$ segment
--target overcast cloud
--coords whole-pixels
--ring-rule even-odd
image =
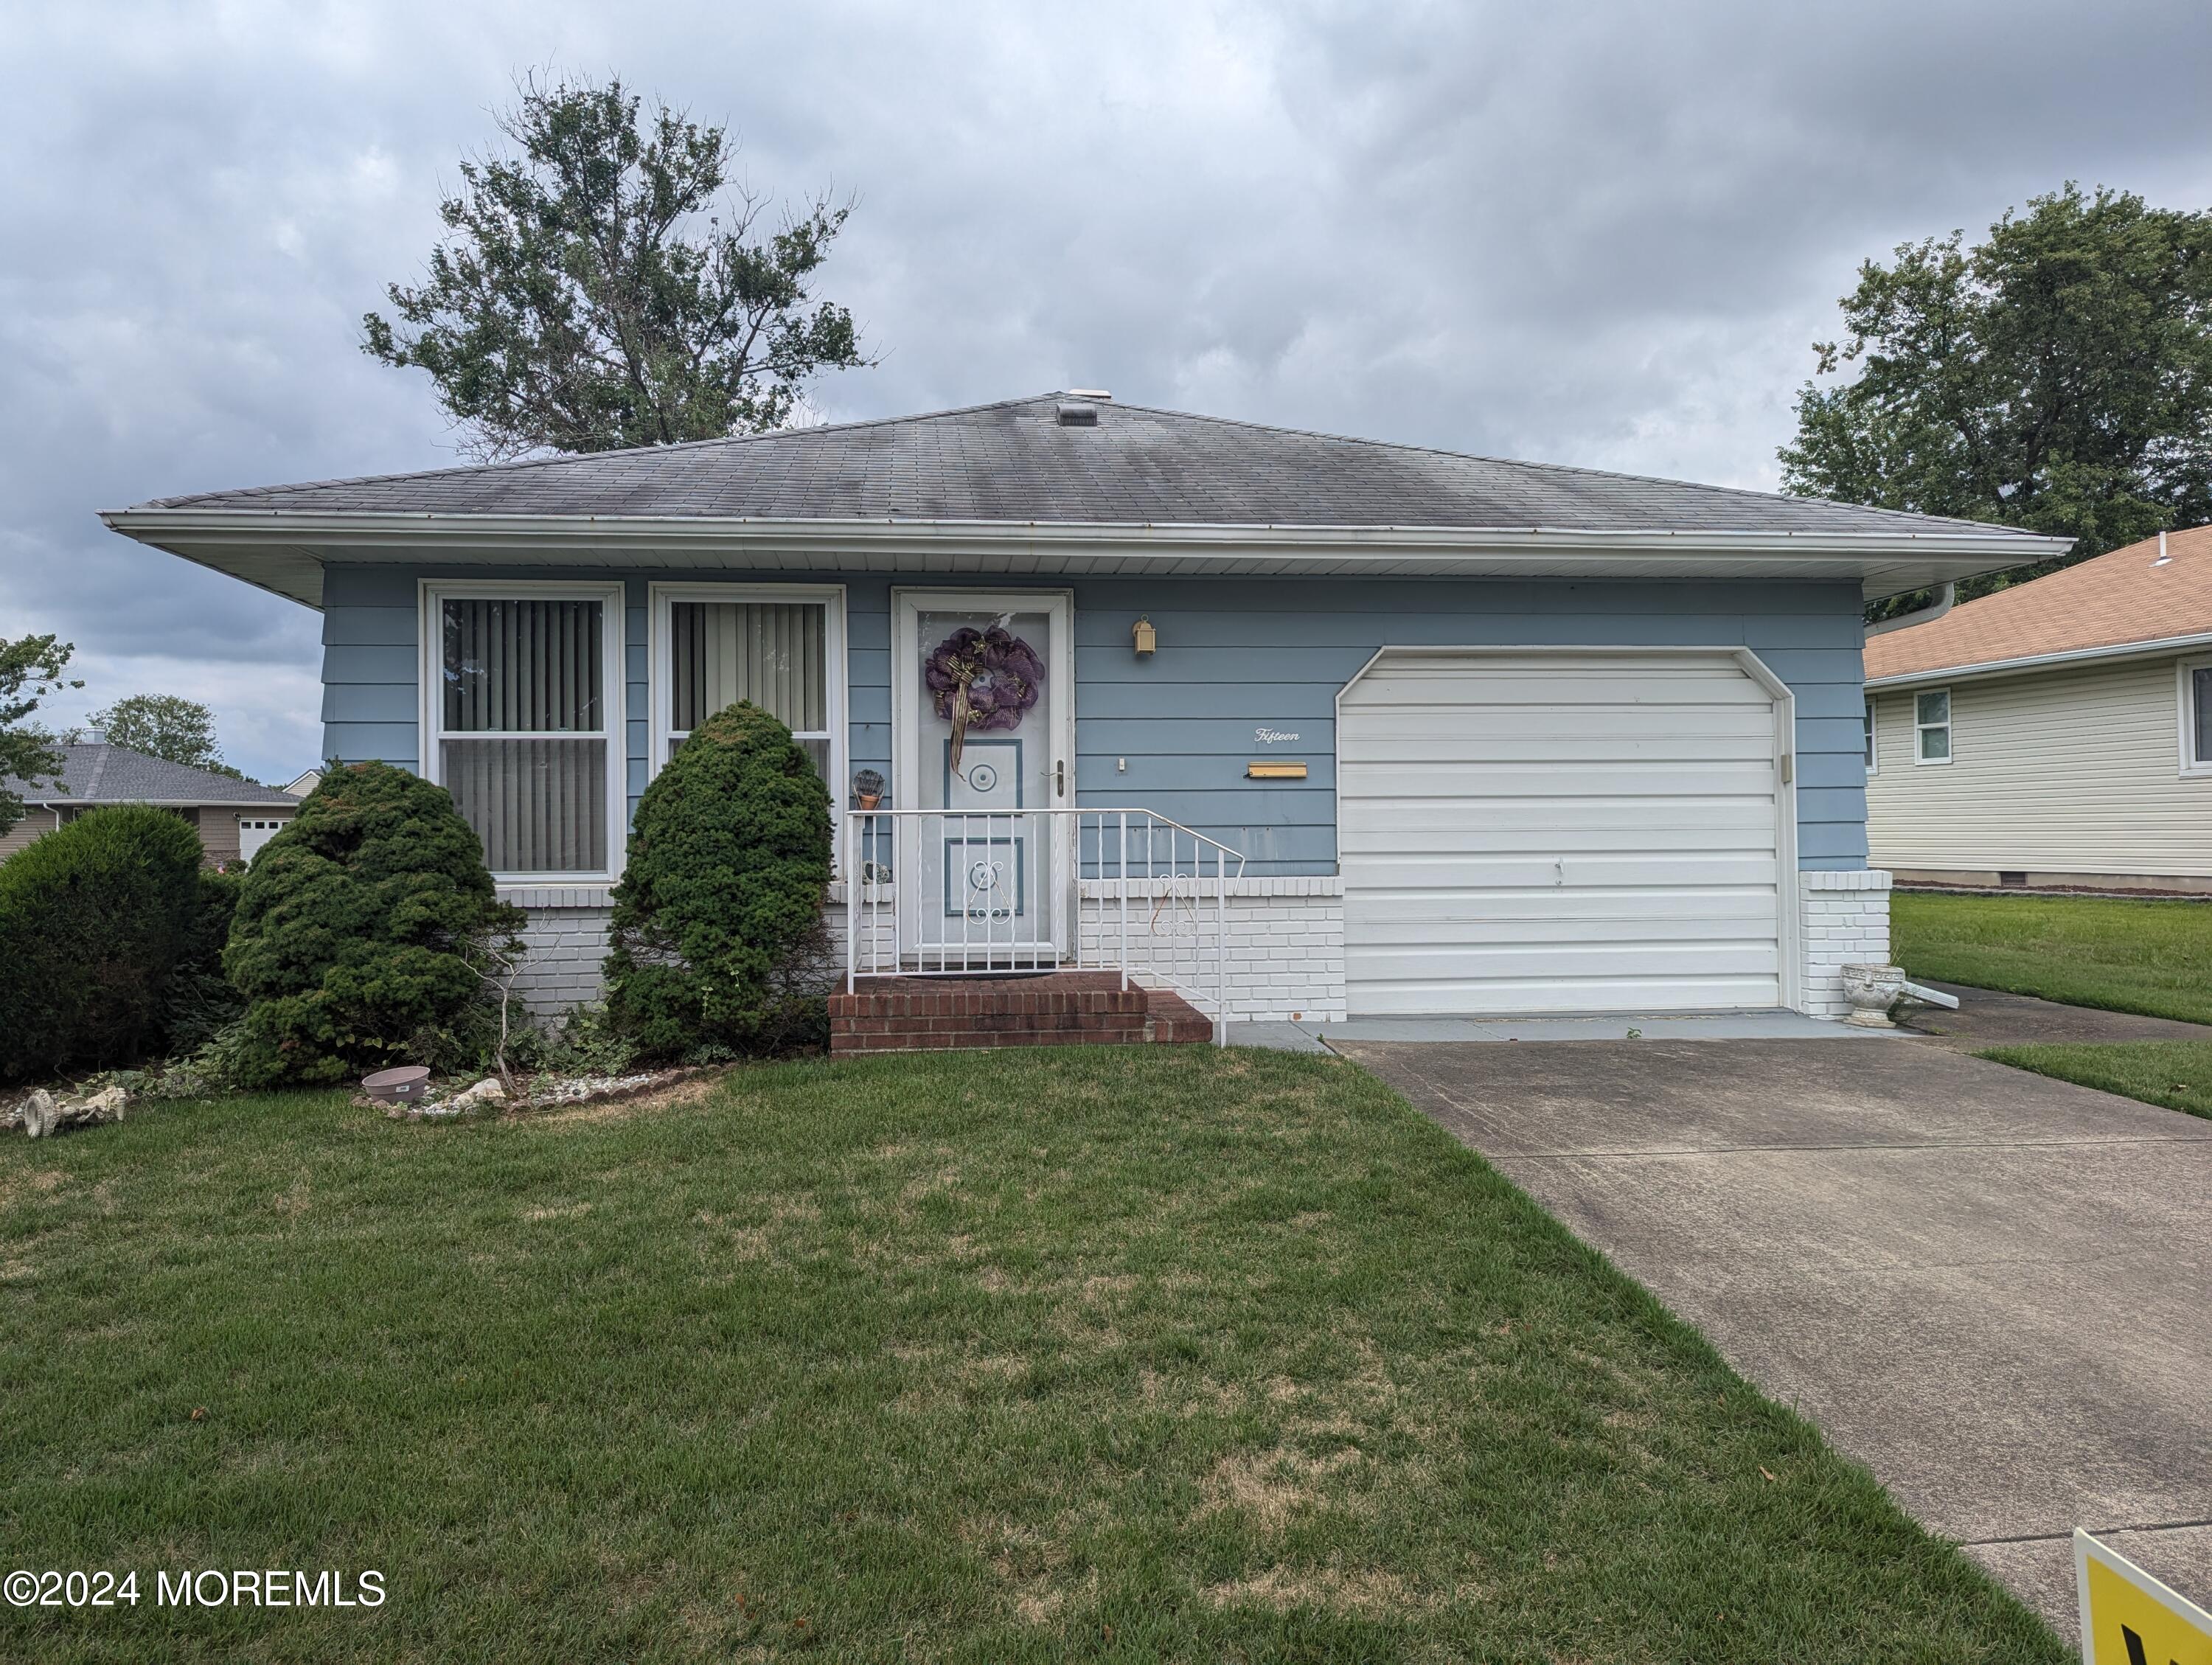
[[[736,129],[753,185],[794,197],[829,185],[861,198],[823,287],[858,314],[882,365],[820,383],[814,401],[832,419],[929,410],[1077,384],[1166,405],[1461,449],[1769,487],[1795,395],[1857,262],[1906,239],[1990,221],[2067,178],[2130,187],[2166,206],[2212,206],[2212,16],[2201,0],[2132,4],[1947,3],[1395,6],[657,3],[74,3],[0,9],[0,637],[52,629],[76,641],[88,687],[61,718],[132,691],[179,692],[213,703],[233,763],[279,781],[314,759],[320,740],[314,615],[105,532],[94,512],[178,492],[436,465],[456,459],[426,379],[375,365],[357,350],[359,319],[391,279],[413,279],[436,235],[435,202],[523,67],[608,72]]]

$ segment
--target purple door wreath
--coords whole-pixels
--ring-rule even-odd
[[[984,732],[1006,732],[1018,728],[1023,714],[1036,703],[1046,671],[1040,656],[1025,641],[996,623],[981,630],[966,626],[954,631],[927,657],[923,671],[924,684],[933,693],[936,713],[951,723],[951,761],[957,772],[961,761],[966,732],[971,726]]]

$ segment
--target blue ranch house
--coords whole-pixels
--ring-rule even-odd
[[[2008,528],[1751,492],[1468,456],[1155,410],[1067,391],[945,412],[671,447],[179,497],[105,515],[113,530],[320,611],[326,757],[391,761],[444,783],[479,834],[503,892],[530,911],[525,989],[545,1010],[595,994],[608,904],[636,798],[698,720],[742,697],[773,710],[815,757],[841,814],[830,917],[850,980],[1084,966],[1177,987],[1213,1019],[1790,1009],[1842,1016],[1841,966],[1887,957],[1887,875],[1866,867],[1863,602],[2039,558],[2063,544]]]

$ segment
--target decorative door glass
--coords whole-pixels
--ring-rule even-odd
[[[1036,812],[1054,805],[1056,721],[1046,669],[1054,650],[1051,615],[1044,611],[994,612],[923,609],[912,616],[924,685],[912,691],[917,735],[914,808],[932,811],[916,823],[914,883],[901,884],[915,942],[925,957],[945,963],[1054,959],[1055,844],[1051,817]]]

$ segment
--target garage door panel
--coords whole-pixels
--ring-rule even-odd
[[[1608,944],[1554,942],[1455,945],[1414,951],[1367,945],[1354,951],[1347,943],[1347,962],[1386,981],[1518,981],[1534,978],[1588,979],[1612,977],[1650,978],[1674,972],[1688,978],[1717,976],[1757,981],[1778,975],[1780,964],[1772,941],[1741,936],[1732,939],[1682,942],[1669,939]]]
[[[1377,662],[1345,694],[1346,707],[1393,704],[1425,698],[1462,702],[1528,703],[1531,690],[1547,690],[1546,703],[1698,698],[1735,703],[1770,698],[1735,662],[1703,651],[1687,655],[1596,653],[1585,654],[1556,649],[1518,654],[1491,652],[1472,655],[1447,650],[1427,655],[1394,651]],[[1475,689],[1470,676],[1491,684]]]
[[[1587,919],[1667,921],[1711,917],[1771,919],[1776,894],[1770,866],[1765,874],[1736,883],[1662,889],[1646,886],[1583,887],[1564,890],[1547,885],[1480,887],[1459,884],[1358,887],[1356,906],[1346,910],[1347,928],[1369,921],[1405,924],[1425,921],[1506,921],[1523,925]]]
[[[1717,735],[1697,731],[1637,737],[1607,733],[1568,735],[1470,732],[1432,737],[1368,735],[1354,768],[1399,765],[1485,767],[1512,763],[1607,764],[1616,761],[1691,762],[1735,759],[1765,762],[1772,758],[1775,738],[1770,718],[1751,732]]]
[[[1648,932],[1650,940],[1676,943],[1728,943],[1770,939],[1773,899],[1770,892],[1759,905],[1692,912],[1680,916],[1615,912],[1534,920],[1528,915],[1435,913],[1418,917],[1395,917],[1377,912],[1345,924],[1346,951],[1510,947],[1531,941],[1531,923],[1541,924],[1540,941],[1547,945],[1613,945],[1625,941],[1624,932]]]
[[[1737,795],[1765,790],[1771,796],[1772,767],[1771,755],[1755,763],[1728,761],[1666,763],[1632,759],[1596,763],[1583,759],[1423,769],[1417,765],[1356,763],[1340,767],[1340,790],[1360,802],[1389,799],[1535,797],[1560,799],[1590,794],[1593,775],[1601,769],[1606,794],[1612,797],[1657,798]]]
[[[1361,910],[1371,895],[1407,890],[1441,893],[1461,889],[1523,890],[1547,892],[1563,897],[1587,886],[1650,893],[1668,886],[1693,890],[1752,885],[1772,887],[1778,866],[1771,850],[1716,852],[1553,854],[1500,853],[1476,856],[1391,858],[1379,863],[1346,861],[1344,865],[1347,919]]]
[[[1583,978],[1538,977],[1510,981],[1471,982],[1458,979],[1450,982],[1362,979],[1355,1016],[1419,1016],[1445,1013],[1479,1017],[1602,1013],[1636,1014],[1695,1010],[1762,1010],[1776,1005],[1776,981],[1761,977],[1688,977],[1673,974],[1644,979],[1613,977]]]
[[[1724,653],[1708,656],[1435,655],[1386,659],[1346,692],[1339,717],[1340,866],[1345,880],[1347,983],[1353,1014],[1662,1010],[1773,1006],[1783,998],[1777,722],[1772,696]]]
[[[1460,733],[1560,740],[1611,736],[1627,742],[1678,735],[1689,718],[1699,731],[1771,738],[1771,705],[1694,702],[1627,706],[1614,702],[1582,706],[1528,706],[1504,708],[1473,702],[1431,704],[1355,708],[1362,732],[1377,740],[1448,740]],[[1482,726],[1471,726],[1479,717]]]
[[[1523,829],[1494,825],[1456,828],[1419,825],[1409,814],[1404,825],[1366,828],[1345,836],[1340,859],[1348,876],[1354,866],[1387,872],[1389,863],[1516,854],[1547,862],[1571,855],[1662,855],[1676,853],[1733,853],[1755,850],[1772,857],[1773,841],[1740,823],[1717,821],[1708,836],[1699,836],[1699,829],[1679,817],[1654,817],[1660,823],[1643,839],[1619,827]]]
[[[1470,818],[1463,804],[1452,799],[1407,799],[1389,801],[1385,810],[1366,804],[1348,807],[1340,841],[1346,860],[1371,852],[1417,851],[1443,853],[1533,849],[1540,841],[1555,848],[1617,849],[1726,847],[1772,848],[1771,796],[1747,794],[1666,800],[1490,799],[1484,802],[1478,818]]]

